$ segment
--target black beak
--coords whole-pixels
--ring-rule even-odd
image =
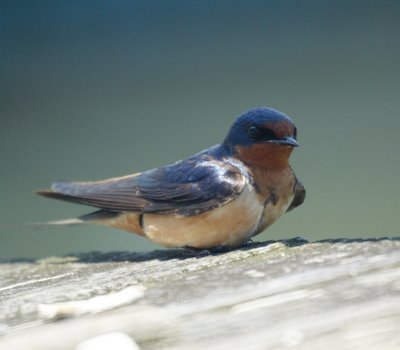
[[[297,141],[292,137],[291,136],[287,136],[281,139],[276,140],[272,140],[269,142],[275,143],[281,145],[287,146],[298,147],[299,145]]]

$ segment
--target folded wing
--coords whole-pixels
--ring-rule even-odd
[[[130,211],[146,213],[175,213],[186,216],[196,215],[206,211],[223,205],[233,200],[242,190],[246,182],[246,178],[241,169],[232,164],[214,160],[208,160],[188,159],[168,166],[151,170],[134,175],[94,182],[60,182],[54,183],[50,191],[39,191],[38,194],[49,197],[97,207],[112,212]]]

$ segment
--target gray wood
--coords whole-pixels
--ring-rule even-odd
[[[116,252],[112,253],[90,253],[34,260],[0,261],[0,349],[73,349],[83,341],[95,336],[116,331],[127,334],[143,349],[336,349],[400,349],[400,241],[396,239],[356,240],[335,240],[310,243],[300,238],[286,241],[258,243],[231,252],[193,255],[179,250],[163,250],[146,253]],[[107,311],[62,319],[46,318],[38,312],[39,305],[86,299],[119,291],[134,285],[146,286],[143,297],[129,304]]]

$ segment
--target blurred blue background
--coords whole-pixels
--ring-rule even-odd
[[[0,257],[27,256],[32,257],[90,250],[147,250],[159,248],[140,237],[116,230],[93,226],[34,230],[19,224],[72,217],[89,212],[90,208],[46,199],[33,195],[33,190],[47,188],[53,180],[94,180],[127,174],[170,163],[222,141],[233,119],[252,106],[270,106],[289,114],[297,124],[301,146],[292,155],[292,166],[308,190],[305,204],[284,217],[258,238],[262,240],[302,236],[310,240],[340,237],[374,237],[398,235],[399,200],[400,60],[400,1],[307,1],[284,0],[266,1],[150,1],[12,1],[0,2],[0,145],[1,173],[0,224],[17,226],[0,228]]]

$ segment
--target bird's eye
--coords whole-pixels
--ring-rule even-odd
[[[297,129],[295,126],[294,130],[293,135],[296,140],[297,138]]]
[[[250,126],[248,129],[248,134],[253,140],[258,141],[267,141],[276,139],[276,135],[273,130],[270,129],[265,127],[260,128],[256,126]]]
[[[263,140],[275,140],[277,138],[275,132],[268,128],[264,128],[262,134]]]
[[[261,134],[259,129],[255,126],[250,126],[248,129],[248,134],[251,138],[256,139],[260,137],[260,133]]]

